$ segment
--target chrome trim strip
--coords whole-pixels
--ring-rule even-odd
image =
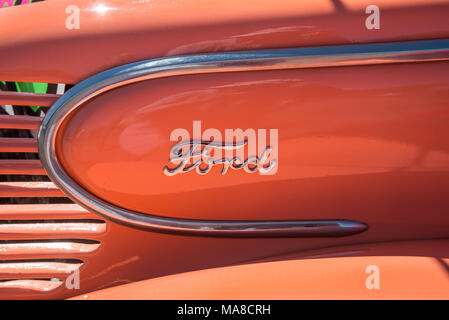
[[[49,176],[68,196],[81,205],[103,216],[124,224],[156,231],[218,236],[341,236],[363,231],[367,226],[360,223],[341,220],[317,221],[210,221],[186,220],[146,215],[136,212],[128,211],[105,202],[81,188],[64,172],[57,159],[55,149],[55,140],[59,127],[67,116],[86,101],[104,92],[120,86],[150,79],[192,74],[290,69],[365,65],[449,60],[449,40],[438,40],[403,42],[376,44],[350,45],[251,51],[207,54],[162,58],[142,61],[113,68],[95,75],[79,83],[57,100],[49,111],[42,124],[39,133],[39,151],[42,162]]]

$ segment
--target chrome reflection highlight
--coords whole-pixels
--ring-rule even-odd
[[[55,143],[57,132],[67,116],[88,100],[109,90],[128,84],[146,80],[192,74],[290,69],[401,63],[449,60],[449,40],[418,41],[375,44],[333,46],[221,53],[162,58],[143,61],[120,66],[95,75],[81,82],[64,94],[52,107],[42,123],[39,134],[39,152],[43,165],[51,179],[73,200],[92,211],[121,223],[157,231],[219,236],[338,236],[356,233],[366,229],[366,225],[359,223],[339,220],[323,221],[203,221],[174,219],[147,215],[122,209],[105,202],[78,186],[63,169],[56,156]]]
[[[225,175],[230,167],[235,170],[242,169],[248,173],[253,173],[257,171],[264,173],[269,172],[277,162],[277,159],[268,160],[272,149],[272,146],[267,146],[262,153],[260,157],[256,155],[252,155],[243,160],[238,157],[228,158],[224,157],[216,158],[214,153],[217,151],[221,154],[226,150],[232,151],[240,149],[247,145],[248,141],[239,142],[234,144],[230,143],[202,142],[204,141],[181,141],[174,146],[170,152],[170,157],[169,162],[175,167],[165,166],[163,169],[164,174],[168,176],[173,176],[181,173],[185,173],[196,169],[197,173],[203,175],[209,173],[214,165],[222,165],[221,175]]]

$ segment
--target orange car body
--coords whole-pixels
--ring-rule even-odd
[[[61,183],[59,175],[49,170],[49,160],[37,163],[5,162],[1,174],[49,174],[54,182],[0,182],[0,197],[69,197],[80,204],[23,204],[0,205],[0,298],[58,299],[62,298],[213,299],[316,299],[449,298],[449,210],[449,51],[445,47],[430,57],[412,53],[395,59],[383,57],[303,65],[280,61],[278,65],[241,69],[223,73],[224,64],[208,72],[186,71],[122,83],[100,90],[81,101],[61,122],[48,153],[35,139],[0,141],[0,152],[40,152],[42,158],[54,156],[65,173],[88,195],[100,200],[92,206]],[[73,84],[75,93],[81,81],[116,67],[158,58],[300,48],[351,48],[358,45],[444,40],[449,38],[449,5],[446,0],[376,1],[381,11],[381,29],[369,30],[365,27],[367,0],[273,1],[164,0],[146,1],[103,0],[100,4],[85,0],[76,1],[80,12],[80,28],[66,29],[68,0],[48,1],[0,9],[0,30],[11,30],[0,34],[0,80]],[[210,127],[223,133],[229,128],[277,130],[276,173],[267,175],[231,169],[223,175],[221,164],[212,165],[206,175],[194,170],[173,175],[163,174],[174,166],[169,157],[176,142],[169,137],[175,128],[185,128],[195,138],[195,121],[201,121],[201,134]],[[220,223],[246,221],[352,221],[362,229],[346,234],[334,234],[332,230],[319,235],[289,234],[227,235],[171,230],[131,222],[137,217],[104,213],[112,207],[150,217],[168,218],[172,221],[212,221]],[[0,92],[0,104],[53,106],[47,115],[71,102],[59,96]],[[41,119],[1,118],[2,128],[39,128]],[[378,266],[381,273],[381,288],[373,291],[366,284],[367,266]],[[71,289],[63,284],[75,269],[80,271],[80,289]],[[53,120],[45,119],[38,142],[48,143],[43,137]]]

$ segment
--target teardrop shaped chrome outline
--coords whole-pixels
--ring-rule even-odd
[[[46,115],[39,132],[39,151],[42,163],[50,178],[72,199],[85,208],[117,222],[131,226],[161,232],[167,232],[213,236],[263,237],[340,236],[352,234],[366,230],[367,226],[362,223],[343,220],[319,220],[253,221],[206,221],[169,218],[130,211],[107,203],[79,186],[62,168],[56,156],[55,139],[61,125],[68,115],[90,99],[109,90],[128,84],[152,79],[182,75],[210,73],[292,69],[414,62],[449,60],[449,40],[440,40],[401,42],[380,44],[350,45],[317,47],[205,54],[153,59],[129,64],[113,68],[95,75],[79,83],[57,100]]]

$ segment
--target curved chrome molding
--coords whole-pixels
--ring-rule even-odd
[[[367,225],[355,222],[337,220],[325,221],[209,221],[185,220],[146,215],[126,210],[105,202],[83,189],[72,180],[62,168],[57,158],[55,150],[55,141],[58,130],[66,117],[86,101],[100,94],[117,87],[145,80],[182,75],[212,73],[271,70],[344,66],[449,60],[449,40],[433,40],[377,44],[349,45],[237,52],[205,54],[154,59],[124,65],[97,74],[79,83],[62,96],[50,109],[41,126],[39,133],[39,152],[43,165],[51,179],[73,200],[92,211],[121,223],[162,232],[171,232],[218,236],[339,236],[351,234],[365,230]]]

